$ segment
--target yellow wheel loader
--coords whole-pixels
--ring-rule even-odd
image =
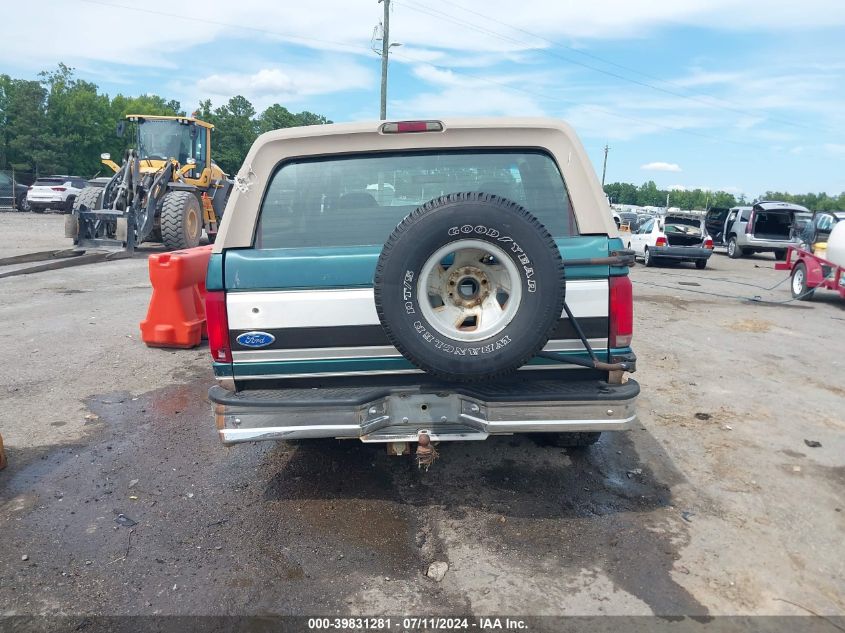
[[[113,177],[94,179],[76,198],[72,214],[67,216],[65,231],[77,247],[132,251],[144,241],[160,241],[169,249],[191,248],[198,245],[204,228],[209,239],[213,242],[233,183],[211,159],[211,124],[190,117],[127,115],[127,122],[134,127],[135,147],[125,151],[121,165],[117,165],[108,154],[101,154],[102,163],[114,171]],[[118,135],[123,136],[127,123],[122,121],[117,126]]]

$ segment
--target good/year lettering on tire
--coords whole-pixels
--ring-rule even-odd
[[[528,361],[545,345],[561,314],[565,291],[564,267],[556,244],[543,225],[520,205],[492,194],[462,193],[437,198],[414,211],[395,228],[381,253],[375,276],[375,299],[378,316],[392,343],[408,359],[431,374],[448,380],[473,381],[488,379],[514,370]]]

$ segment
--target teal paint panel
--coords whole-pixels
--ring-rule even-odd
[[[404,358],[361,358],[357,359],[326,359],[311,361],[283,361],[238,363],[234,364],[234,378],[253,376],[319,373],[390,371],[399,371],[411,369],[415,369],[415,366]]]
[[[225,363],[213,362],[212,366],[215,377],[233,377],[233,367],[231,363]]]
[[[277,361],[242,363],[236,363],[232,366],[215,363],[215,375],[239,378],[250,376],[271,376],[295,374],[388,371],[402,371],[417,368],[405,358],[359,358],[357,359],[325,359],[310,361]],[[553,366],[561,364],[553,360],[542,358],[534,358],[528,364],[534,366]],[[562,357],[574,357],[588,361],[589,355],[585,352],[558,352]],[[608,356],[607,350],[597,348],[596,353],[602,360],[607,360]],[[630,352],[630,348],[612,349],[613,354],[620,354]],[[227,370],[231,373],[218,373],[218,365],[221,371]]]
[[[626,247],[621,237],[617,237],[608,239],[608,252],[617,251],[625,249]],[[609,268],[609,276],[624,276],[629,274],[629,268],[626,266],[615,266]]]
[[[372,287],[374,273],[381,247],[376,246],[254,250],[252,249],[232,249],[225,252],[225,288],[230,291],[349,288]],[[580,236],[555,240],[565,260],[584,259],[608,256],[608,238],[604,236]],[[575,266],[567,268],[567,279],[607,278],[609,270],[607,266]]]
[[[227,290],[233,291],[248,290],[314,289],[372,287],[374,272],[381,248],[376,246],[356,247],[253,250],[230,250],[226,252],[225,281]]]
[[[210,291],[221,291],[225,289],[223,276],[224,268],[224,257],[222,253],[213,253],[209,260],[206,279],[206,289]]]

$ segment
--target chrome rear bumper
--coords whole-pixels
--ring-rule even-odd
[[[523,388],[521,393],[492,393],[483,387],[469,387],[451,391],[403,387],[383,389],[333,390],[323,394],[320,389],[268,390],[233,393],[214,386],[209,393],[219,435],[224,445],[261,440],[287,440],[317,438],[357,438],[364,442],[395,442],[416,441],[420,433],[427,433],[433,441],[484,440],[490,435],[539,432],[579,432],[625,430],[636,422],[635,400],[640,388],[634,380],[621,385],[611,385],[598,381],[579,381],[575,384],[555,385],[556,389]]]

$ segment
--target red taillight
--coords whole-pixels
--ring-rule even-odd
[[[667,246],[668,244],[667,238],[663,236],[661,236],[656,239],[655,247],[660,247]]]
[[[710,249],[710,250],[714,249],[714,245],[713,240],[709,237],[705,239],[704,244],[704,248],[706,249]]]
[[[752,228],[755,217],[754,210],[752,209],[748,220],[745,227],[745,233],[747,234],[751,234],[752,232]]]
[[[51,189],[54,191],[62,192],[66,191],[66,188],[64,187],[52,187]]]
[[[632,284],[630,278],[626,276],[611,276],[609,283],[610,290],[609,309],[609,348],[623,348],[631,345],[633,330],[633,307]]]
[[[206,295],[205,303],[208,338],[211,354],[215,362],[231,363],[233,358],[229,342],[229,332],[225,293],[221,291],[208,291]]]
[[[402,133],[443,131],[443,124],[438,121],[401,121],[399,122],[388,122],[383,124],[381,128],[382,133]]]

